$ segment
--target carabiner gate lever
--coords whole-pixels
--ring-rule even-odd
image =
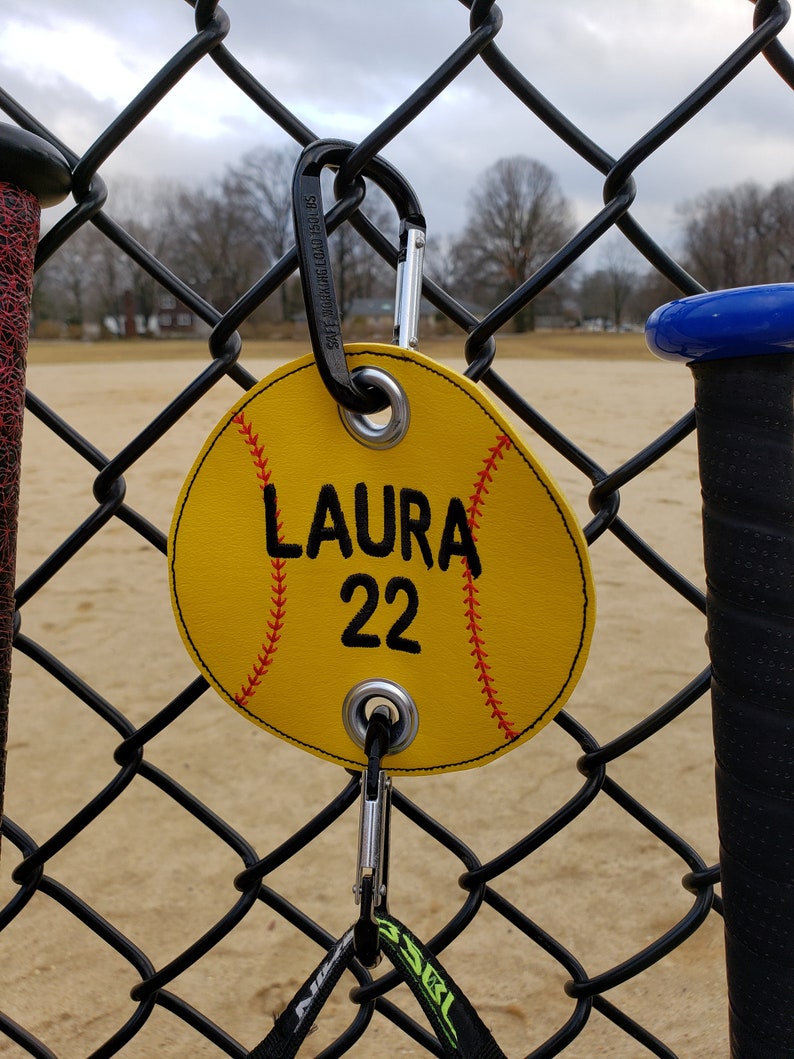
[[[378,924],[375,915],[376,911],[386,910],[389,834],[391,795],[391,781],[381,766],[382,758],[389,752],[391,721],[388,707],[381,705],[375,707],[368,724],[365,748],[368,762],[366,771],[362,773],[358,858],[354,891],[356,902],[360,907],[359,917],[354,926],[354,949],[359,960],[366,967],[376,967],[381,958]]]
[[[395,345],[408,349],[417,349],[422,286],[424,251],[426,243],[426,231],[423,225],[403,219],[400,231],[400,250],[398,260],[393,341]]]

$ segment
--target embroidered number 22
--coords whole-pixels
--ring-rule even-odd
[[[343,602],[350,603],[356,590],[363,587],[365,594],[364,602],[344,630],[341,637],[342,645],[349,647],[377,647],[381,645],[381,637],[375,633],[363,631],[364,627],[374,615],[380,599],[380,592],[377,580],[368,573],[351,574],[341,585],[340,596]],[[385,637],[386,646],[393,650],[416,654],[422,650],[418,641],[403,635],[417,615],[419,603],[418,591],[414,583],[406,577],[397,576],[390,579],[385,587],[384,598],[387,605],[394,604],[399,593],[404,595],[406,600],[404,610],[391,626]]]

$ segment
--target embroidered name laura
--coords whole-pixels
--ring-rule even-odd
[[[287,542],[282,532],[275,484],[269,483],[263,488],[266,549],[271,558],[307,558],[315,561],[327,550],[337,549],[344,559],[352,557],[356,547],[365,555],[376,558],[385,557],[397,551],[405,562],[409,562],[417,555],[428,570],[436,566],[446,572],[453,556],[465,559],[472,578],[478,578],[483,569],[463,502],[459,497],[450,497],[441,517],[434,518],[430,500],[422,490],[384,485],[377,500],[371,497],[367,482],[358,482],[351,498],[345,496],[346,508],[334,484],[325,484],[320,487],[314,512],[304,538]],[[373,517],[373,502],[378,506],[377,516]]]

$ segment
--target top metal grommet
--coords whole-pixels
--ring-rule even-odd
[[[359,386],[370,386],[382,392],[387,402],[391,414],[388,422],[381,425],[365,414],[351,411],[340,405],[339,410],[342,421],[349,434],[362,444],[373,449],[386,449],[397,445],[406,434],[410,421],[410,409],[406,393],[392,375],[380,368],[364,366],[353,370],[352,377]]]

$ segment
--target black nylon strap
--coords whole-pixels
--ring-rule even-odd
[[[405,926],[388,913],[378,912],[376,916],[380,929],[380,939],[383,950],[398,970],[422,1007],[446,1055],[454,1059],[507,1059],[469,1001],[440,963]]]
[[[247,1059],[294,1059],[301,1045],[309,1033],[321,1010],[342,975],[354,958],[353,932],[351,927],[328,953],[319,966],[307,980],[287,1007],[278,1017],[273,1027],[263,1041],[248,1053]]]
[[[425,1013],[446,1056],[452,1059],[507,1059],[467,998],[438,961],[404,925],[387,913],[377,912],[381,947],[414,994]],[[247,1055],[247,1059],[293,1059],[341,976],[355,958],[352,927],[330,951],[277,1020],[267,1037]]]

